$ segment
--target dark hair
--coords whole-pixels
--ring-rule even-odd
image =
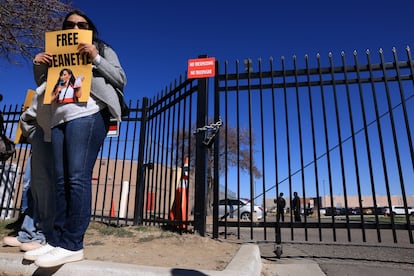
[[[82,17],[87,21],[89,26],[89,30],[92,30],[93,33],[92,36],[93,43],[95,43],[98,49],[99,54],[100,53],[102,52],[103,53],[105,45],[109,45],[108,44],[99,38],[99,33],[96,26],[90,18],[83,12],[79,10],[74,10],[70,12],[65,16],[65,17],[62,24],[62,29],[64,29],[63,26],[64,22],[66,22],[69,17],[74,14]]]
[[[56,85],[58,85],[60,77],[62,76],[65,71],[69,74],[71,75],[71,76],[68,83],[72,85],[75,83],[75,79],[76,80],[74,75],[71,69],[67,68],[65,68],[60,71],[58,80]]]

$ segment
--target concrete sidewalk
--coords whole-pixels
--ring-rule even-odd
[[[134,275],[145,275],[147,276],[156,275],[236,275],[257,276],[264,275],[301,275],[318,276],[325,275],[316,263],[300,264],[278,264],[262,265],[259,246],[251,244],[244,244],[239,250],[227,267],[223,271],[203,270],[198,270],[164,267],[159,267],[125,264],[87,260],[79,262],[69,263],[58,267],[45,269],[37,267],[33,262],[23,260],[23,254],[7,253],[0,253],[0,274],[11,275],[33,275],[40,276],[45,275],[68,276],[79,275],[89,276]]]

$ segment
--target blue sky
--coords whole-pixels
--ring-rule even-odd
[[[336,2],[324,0],[258,1],[222,1],[213,0],[207,1],[185,0],[171,1],[163,0],[141,1],[90,1],[74,1],[75,5],[88,14],[98,27],[101,38],[111,44],[118,54],[127,75],[128,81],[125,91],[127,99],[140,99],[145,96],[152,97],[186,72],[188,59],[196,58],[199,54],[206,54],[219,60],[232,62],[249,58],[254,61],[260,58],[266,60],[272,57],[276,60],[283,56],[289,58],[295,55],[300,59],[306,54],[313,58],[318,53],[326,57],[330,52],[339,57],[341,51],[351,54],[353,50],[363,53],[367,48],[374,52],[381,48],[388,52],[395,46],[401,53],[407,45],[413,47],[413,31],[412,14],[414,2],[409,0],[388,1],[384,0],[370,1],[358,1],[352,0]],[[2,104],[23,104],[27,88],[35,88],[30,62],[19,67],[0,60],[0,92],[4,97]]]

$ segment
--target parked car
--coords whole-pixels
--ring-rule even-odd
[[[314,211],[313,208],[301,208],[301,214],[304,215],[308,216],[312,215]]]
[[[389,209],[390,208],[386,208],[385,213],[385,215],[405,215],[405,207],[403,206],[392,206],[392,208],[391,213]],[[414,216],[414,207],[407,206],[407,208],[408,214]]]
[[[326,213],[326,208],[321,208],[319,209],[320,215],[325,215]],[[316,209],[313,211],[317,213],[317,209]]]
[[[387,211],[387,208],[385,207],[373,207],[373,210],[374,214],[381,215],[385,215]]]
[[[332,207],[326,207],[325,215],[328,216],[333,216],[340,215],[340,208]]]
[[[235,199],[223,199],[219,200],[218,208],[219,210],[219,217],[224,219],[227,215],[227,218],[237,218],[238,213],[241,220],[251,220],[252,218],[251,209],[251,205],[250,200],[243,198],[239,199],[241,200]],[[258,205],[254,205],[253,212],[255,212],[257,219],[263,219],[264,213],[263,207]],[[226,208],[227,205],[227,210]]]

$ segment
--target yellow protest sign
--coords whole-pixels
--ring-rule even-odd
[[[57,103],[62,103],[85,102],[89,99],[92,75],[92,61],[89,56],[80,54],[77,48],[80,43],[92,43],[92,30],[72,29],[66,30],[50,32],[46,32],[45,37],[46,42],[45,47],[46,52],[52,54],[52,62],[48,70],[48,75],[44,100],[44,104]]]
[[[23,105],[22,112],[26,111],[32,103],[33,97],[35,95],[35,91],[31,89],[28,89],[27,92],[24,104]],[[14,141],[15,144],[24,143],[26,143],[25,138],[22,134],[21,125],[20,127],[20,122],[19,120],[18,124]]]

